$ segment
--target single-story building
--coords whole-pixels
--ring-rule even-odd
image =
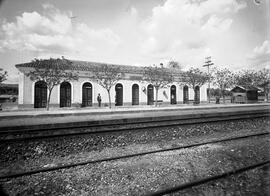
[[[258,93],[259,89],[256,87],[249,85],[245,85],[247,86],[236,86],[231,90],[232,94],[232,102],[235,103],[253,103],[258,101]]]
[[[97,98],[98,94],[101,94],[102,106],[107,105],[109,101],[107,91],[98,84],[96,80],[91,79],[92,70],[97,66],[99,66],[104,63],[80,61],[71,60],[72,64],[67,69],[78,72],[79,79],[75,81],[63,82],[52,90],[50,106],[55,107],[86,107],[97,106],[98,103]],[[155,90],[152,84],[142,81],[143,67],[123,65],[118,65],[108,64],[112,66],[119,66],[123,73],[123,77],[111,90],[112,105],[118,106],[137,105],[154,105]],[[32,81],[26,74],[33,70],[37,65],[33,62],[28,62],[30,63],[17,64],[16,67],[20,72],[19,81],[19,107],[30,107],[41,108],[46,107],[48,92],[46,85],[43,81]],[[188,103],[188,101],[194,99],[194,94],[193,89],[189,89],[188,86],[180,86],[177,82],[173,82],[168,88],[164,88],[159,90],[158,100],[166,104],[175,104]],[[196,87],[196,93],[197,101],[202,102],[207,101],[206,89],[207,89],[206,85],[200,87]]]

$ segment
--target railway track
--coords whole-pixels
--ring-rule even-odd
[[[262,132],[264,133],[259,133],[234,137],[230,137],[222,139],[216,140],[210,140],[206,142],[197,143],[181,146],[170,148],[157,150],[149,151],[138,153],[131,154],[122,156],[118,156],[114,157],[95,160],[92,160],[74,163],[61,165],[52,167],[36,169],[34,169],[30,171],[20,172],[21,173],[8,174],[0,176],[0,179],[7,179],[25,176],[27,176],[39,173],[54,171],[71,168],[84,165],[90,164],[99,163],[107,161],[111,161],[141,156],[146,155],[163,152],[190,148],[197,147],[209,144],[213,144],[222,142],[226,142],[231,141],[243,139],[254,137],[263,136],[269,135],[269,132]]]
[[[223,112],[202,114],[195,114],[183,116],[164,116],[153,118],[154,117],[149,118],[129,119],[123,119],[118,121],[112,120],[114,121],[95,122],[73,123],[68,123],[51,126],[49,125],[40,129],[38,126],[22,127],[17,131],[15,127],[7,128],[3,128],[0,132],[0,143],[6,143],[31,140],[41,140],[47,138],[54,138],[88,134],[92,134],[113,132],[117,132],[134,130],[138,130],[148,128],[165,127],[183,125],[204,123],[226,121],[238,120],[255,118],[270,117],[269,109],[261,109],[257,110],[234,112]]]
[[[270,160],[267,160],[265,161],[251,165],[244,167],[236,169],[222,173],[217,175],[204,178],[194,181],[183,184],[165,189],[155,192],[144,195],[147,196],[160,196],[173,193],[198,186],[207,183],[219,180],[224,179],[230,176],[240,174],[244,172],[258,168],[267,167],[265,166],[269,167],[270,163]]]

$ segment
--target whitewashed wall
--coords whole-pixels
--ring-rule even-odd
[[[102,99],[102,103],[108,103],[109,101],[107,91],[103,88],[95,81],[89,79],[85,77],[80,77],[78,81],[70,81],[71,87],[71,98],[72,104],[78,104],[82,103],[82,87],[85,82],[88,82],[92,84],[92,96],[93,104],[97,104],[97,97],[100,92]],[[134,81],[128,80],[121,80],[117,83],[121,83],[123,86],[123,101],[124,105],[131,105],[132,99],[132,84],[139,84],[139,105],[147,104],[147,92],[147,87],[149,83],[145,82]],[[23,104],[27,105],[30,104],[34,104],[34,88],[35,82],[32,81],[27,77],[23,74],[20,74],[19,91],[19,104]],[[170,103],[171,91],[170,85],[168,88],[159,89],[158,99],[164,102]],[[53,89],[51,96],[51,104],[59,105],[60,101],[60,84]],[[176,95],[177,103],[183,103],[183,87],[176,83],[172,83],[176,86]],[[207,101],[207,94],[206,90],[208,85],[205,85],[200,88],[200,101],[202,102]],[[112,106],[115,102],[115,85],[111,90],[111,96]],[[194,93],[193,89],[189,88],[189,99],[192,100],[194,99]],[[156,96],[155,88],[154,91],[154,100]],[[146,89],[144,92],[143,89],[144,88]]]

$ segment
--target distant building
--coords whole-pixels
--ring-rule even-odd
[[[261,87],[262,93],[264,96],[264,101],[269,101],[270,99],[270,82],[268,82],[266,83],[264,88]]]
[[[232,94],[232,102],[235,103],[253,103],[258,101],[258,93],[259,89],[256,87],[249,85],[245,85],[247,86],[236,86],[231,90]]]
[[[99,85],[96,81],[89,78],[91,76],[93,68],[102,64],[102,63],[79,61],[72,61],[72,65],[69,69],[78,72],[79,76],[79,81],[64,82],[54,88],[51,97],[51,106],[56,107],[69,107],[73,106],[78,107],[86,107],[97,106],[98,103],[97,98],[99,92],[102,98],[102,106],[109,104],[108,97],[106,90]],[[141,67],[122,65],[115,65],[109,64],[112,66],[119,66],[124,74],[124,79],[120,80],[111,90],[112,103],[116,106],[141,105],[153,105],[154,103],[155,91],[153,85],[149,83],[141,81],[142,80],[143,68]],[[32,62],[29,63],[17,64],[16,67],[20,71],[19,84],[19,107],[30,107],[41,108],[46,106],[48,93],[44,81],[32,81],[25,74],[34,69],[36,65]],[[175,104],[188,103],[188,101],[193,99],[194,95],[193,90],[188,88],[187,86],[181,86],[175,82],[170,85],[169,88],[160,89],[158,99],[166,104]],[[196,96],[200,102],[207,102],[206,90],[206,86],[196,87]]]
[[[16,101],[18,97],[18,84],[7,84],[3,83],[1,84],[0,85],[0,103],[9,102],[16,102]]]

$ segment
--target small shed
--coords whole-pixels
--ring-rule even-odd
[[[247,86],[236,86],[231,90],[232,94],[232,103],[253,103],[258,101],[258,93],[259,89],[257,87],[249,85],[245,85]]]

